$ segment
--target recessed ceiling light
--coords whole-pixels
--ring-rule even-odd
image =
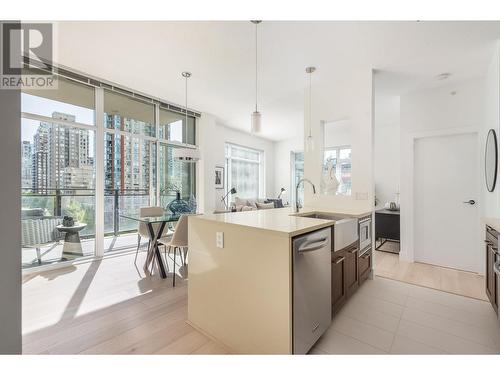
[[[445,72],[445,73],[438,74],[435,78],[438,80],[444,80],[450,77],[453,74],[449,73]]]

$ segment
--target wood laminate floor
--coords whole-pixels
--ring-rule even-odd
[[[187,280],[177,279],[177,285],[173,289],[171,273],[168,279],[163,280],[156,276],[145,278],[141,265],[137,270],[134,264],[134,254],[128,254],[25,277],[23,281],[23,354],[155,354],[226,353],[226,349],[211,340],[194,329],[185,322],[187,318]],[[145,253],[141,253],[137,264],[142,264]],[[186,270],[182,267],[177,275],[185,274]],[[174,263],[169,260],[170,271]]]
[[[375,263],[374,267],[376,275],[383,277],[408,283],[422,286],[487,301],[487,297],[485,293],[485,281],[484,276],[475,273],[421,263],[416,262],[412,263],[403,261],[399,259],[399,255],[381,251],[375,251],[374,254]],[[400,246],[396,243],[386,242],[383,246]]]

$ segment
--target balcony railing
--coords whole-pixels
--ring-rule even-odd
[[[45,215],[59,216],[73,216],[75,220],[87,223],[87,227],[80,233],[82,237],[95,237],[95,189],[66,189],[44,188],[40,189],[22,188],[22,205],[23,209],[43,209]],[[121,218],[120,215],[125,214],[134,214],[138,212],[139,208],[150,205],[150,197],[149,190],[143,189],[105,189],[104,196],[104,224],[105,234],[112,234],[116,236],[123,233],[137,230],[137,223]]]

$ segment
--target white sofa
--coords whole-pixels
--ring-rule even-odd
[[[274,202],[266,203],[267,199],[249,199],[236,197],[232,205],[236,210],[237,212],[244,211],[251,211],[261,209],[268,209],[275,208]]]

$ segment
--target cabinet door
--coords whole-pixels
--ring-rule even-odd
[[[332,263],[331,267],[332,271],[331,279],[332,283],[331,289],[332,297],[332,315],[338,312],[342,306],[345,302],[346,298],[345,277],[346,269],[346,259],[344,251],[339,251],[332,256]]]
[[[498,310],[497,291],[497,279],[496,281],[497,276],[495,272],[493,267],[495,260],[495,252],[491,243],[487,243],[486,246],[486,293],[492,305],[496,311]]]
[[[359,257],[359,262],[358,266],[359,272],[359,285],[361,285],[368,277],[370,273],[372,266],[372,253],[371,249],[367,251],[363,254],[363,255]]]
[[[346,270],[345,275],[346,293],[348,298],[355,293],[359,285],[358,254],[359,249],[357,245],[353,246],[346,250],[345,255],[345,266]]]

